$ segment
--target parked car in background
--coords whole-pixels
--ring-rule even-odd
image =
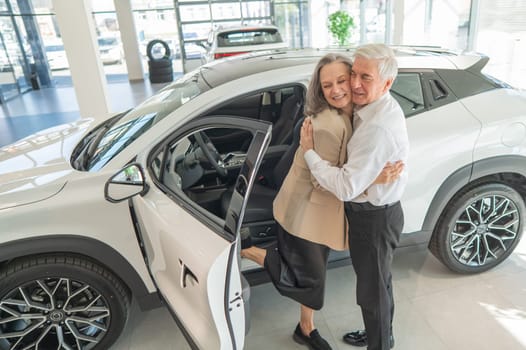
[[[185,44],[185,49],[186,59],[205,59],[206,55],[206,49],[201,46],[195,43],[191,42]],[[177,59],[181,59],[181,50],[179,45],[178,44],[175,48],[175,53],[174,57]]]
[[[103,64],[115,64],[122,63],[124,58],[124,54],[122,44],[117,37],[98,37],[97,41],[99,49],[100,58]]]
[[[108,349],[123,330],[133,296],[143,308],[158,306],[163,298],[194,349],[242,349],[249,322],[250,279],[263,271],[255,264],[239,257],[240,231],[250,235],[255,245],[267,246],[276,240],[276,228],[271,205],[297,146],[292,144],[292,127],[301,121],[305,94],[312,73],[324,50],[300,50],[292,52],[256,53],[214,61],[188,73],[131,110],[117,114],[98,124],[89,118],[47,130],[0,149],[0,349]],[[408,162],[409,180],[402,202],[406,218],[400,246],[427,244],[432,253],[451,270],[463,274],[484,272],[505,260],[519,243],[526,222],[526,94],[481,73],[489,58],[476,55],[458,55],[444,50],[397,47],[399,74],[390,91],[405,113],[411,148]],[[331,253],[330,262],[348,261],[347,252]]]
[[[287,48],[288,45],[284,41],[277,27],[270,25],[261,25],[259,26],[241,26],[237,27],[221,28],[211,31],[207,40],[204,45],[207,50],[206,59],[208,61],[254,51],[273,50]]]
[[[69,69],[69,65],[63,43],[58,41],[57,42],[45,43],[45,52],[49,66],[51,70],[58,70]]]

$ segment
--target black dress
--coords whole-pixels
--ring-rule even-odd
[[[271,278],[272,282],[281,295],[288,297],[315,310],[320,310],[323,306],[327,265],[330,248],[324,245],[312,242],[290,234],[278,224],[276,244],[268,247],[264,265]],[[293,137],[288,163],[281,176],[277,176],[280,180],[280,186],[292,164],[295,151],[299,145],[300,135],[303,117],[294,124]]]

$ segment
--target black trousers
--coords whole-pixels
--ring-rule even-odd
[[[350,228],[349,239],[349,247],[352,264],[357,276],[357,284],[356,288],[357,302],[361,309],[368,341],[368,350],[389,350],[394,308],[391,268],[394,250],[398,245],[404,221],[401,205],[397,203],[391,206],[383,208],[362,210],[347,202],[345,206]]]

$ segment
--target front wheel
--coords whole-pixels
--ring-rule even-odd
[[[450,201],[441,216],[431,239],[429,247],[432,253],[443,263],[452,270],[461,273],[478,273],[490,269],[505,260],[513,251],[520,240],[524,226],[526,211],[524,200],[518,192],[505,184],[497,183],[485,183],[461,192]]]
[[[15,349],[72,349],[95,350],[108,349],[122,331],[127,319],[130,301],[128,294],[124,286],[111,272],[89,260],[80,257],[59,255],[47,255],[16,260],[3,267],[0,272],[0,350]]]

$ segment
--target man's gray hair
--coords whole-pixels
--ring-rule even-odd
[[[358,47],[354,53],[354,57],[360,57],[366,59],[372,59],[378,61],[378,69],[380,77],[385,80],[388,79],[395,79],[397,75],[398,71],[398,67],[394,52],[392,49],[384,44],[376,43],[372,44],[365,44]]]

